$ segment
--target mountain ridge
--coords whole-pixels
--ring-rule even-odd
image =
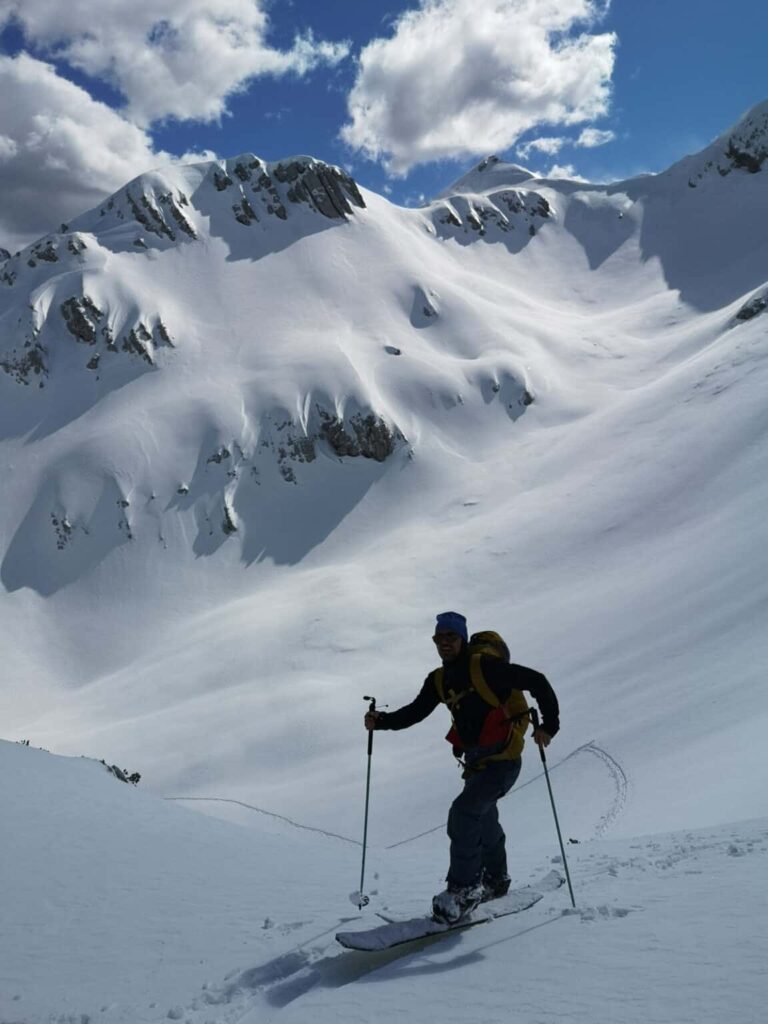
[[[108,749],[159,791],[237,799],[353,831],[357,817],[355,707],[364,692],[392,704],[410,699],[430,665],[432,611],[454,606],[511,639],[515,659],[547,673],[563,701],[563,752],[595,739],[625,762],[634,780],[626,828],[673,827],[678,820],[705,825],[712,791],[746,817],[759,800],[759,739],[767,710],[757,668],[764,663],[764,484],[765,420],[766,172],[740,167],[689,188],[685,169],[642,185],[643,195],[558,181],[528,181],[405,210],[364,189],[345,217],[326,217],[303,200],[267,215],[271,195],[231,172],[232,184],[217,190],[211,166],[154,182],[151,203],[176,237],[144,230],[125,194],[92,223],[105,232],[70,231],[87,249],[59,245],[57,261],[22,262],[15,285],[0,284],[0,351],[6,363],[40,350],[46,366],[25,384],[0,371],[0,604],[0,629],[9,680],[0,691],[8,727],[44,746],[75,752]],[[397,785],[424,771],[425,791],[412,793],[416,815],[429,817],[436,793],[449,796],[437,715],[420,730],[379,747],[382,822],[397,815]],[[727,774],[699,784],[710,763],[715,732],[747,784],[731,794]],[[627,729],[626,692],[646,694],[644,728]],[[258,223],[236,220],[241,187],[265,209]],[[663,724],[701,718],[703,727],[680,747]],[[737,688],[752,710],[749,721],[720,719]],[[669,776],[662,815],[647,768],[649,760]],[[169,191],[197,238],[183,230],[160,197]],[[285,770],[297,742],[307,763],[301,774]],[[279,198],[292,186],[272,176]]]

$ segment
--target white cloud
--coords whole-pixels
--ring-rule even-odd
[[[174,158],[154,150],[149,136],[106,105],[93,100],[85,90],[59,76],[52,66],[23,54],[13,58],[0,56],[0,194],[0,246],[16,249],[89,208],[137,174]]]
[[[8,162],[17,155],[18,146],[15,140],[4,134],[0,134],[0,163]]]
[[[517,152],[521,158],[527,159],[532,152],[540,152],[549,155],[555,155],[569,140],[562,137],[541,137],[530,141],[517,147]]]
[[[342,129],[342,139],[372,159],[381,160],[392,174],[404,174],[415,165],[443,158],[466,157],[510,147],[526,131],[539,125],[570,125],[584,122],[607,113],[616,39],[613,33],[595,34],[594,28],[607,6],[607,0],[421,0],[420,8],[400,15],[391,37],[375,39],[364,48],[360,56],[357,79],[348,97],[349,122]]]
[[[0,0],[0,26],[11,17],[20,25],[27,39],[46,55],[53,55],[92,76],[110,81],[127,99],[126,116],[143,127],[168,116],[184,119],[213,120],[225,113],[227,97],[246,88],[251,78],[262,75],[306,74],[320,64],[336,64],[348,54],[349,44],[316,41],[310,32],[296,36],[291,50],[278,50],[267,43],[268,22],[265,0],[130,0],[67,0]]]
[[[582,182],[588,181],[584,177],[578,174],[575,168],[572,164],[566,164],[564,165],[554,164],[544,176],[551,179],[564,179]]]
[[[582,130],[575,144],[580,147],[587,148],[593,148],[601,146],[613,141],[616,137],[614,132],[610,130],[605,130],[589,127]]]

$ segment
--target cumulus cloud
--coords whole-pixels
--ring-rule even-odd
[[[564,179],[578,181],[585,181],[585,179],[578,174],[575,168],[572,164],[567,164],[563,165],[555,164],[550,169],[545,176],[551,179]]]
[[[417,164],[444,158],[458,158],[509,148],[523,133],[540,124],[565,126],[586,122],[604,114],[608,110],[616,41],[614,34],[594,31],[607,6],[608,0],[422,0],[419,8],[400,15],[391,37],[375,39],[361,51],[356,81],[348,97],[349,119],[340,132],[344,141],[373,160],[381,160],[391,173],[402,175]]]
[[[552,156],[556,155],[563,147],[570,146],[576,148],[595,148],[606,144],[614,139],[615,135],[614,131],[587,127],[576,138],[544,136],[526,142],[516,147],[517,154],[523,159],[528,159],[532,153],[541,153]],[[569,164],[566,169],[572,170]]]
[[[576,142],[577,146],[585,148],[593,148],[601,146],[613,141],[615,137],[615,133],[610,130],[603,130],[591,127],[582,130]]]
[[[541,137],[530,141],[517,147],[517,152],[523,159],[527,159],[533,152],[540,152],[549,155],[554,155],[569,141],[565,138],[561,137]]]
[[[94,101],[85,90],[59,76],[53,66],[23,54],[13,58],[0,56],[0,228],[0,246],[14,250],[89,208],[137,174],[174,158],[154,150],[149,136],[105,104]]]
[[[349,44],[317,41],[310,32],[298,35],[289,50],[276,49],[267,43],[268,22],[265,0],[125,0],[68,0],[0,0],[0,24],[12,18],[21,28],[27,40],[45,55],[53,56],[94,77],[107,80],[126,97],[126,117],[143,127],[170,116],[182,119],[215,120],[225,112],[227,97],[245,88],[258,75],[304,75],[320,64],[335,65],[349,53]]]

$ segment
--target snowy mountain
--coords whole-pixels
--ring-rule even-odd
[[[372,926],[375,910],[402,916],[423,910],[423,894],[438,883],[444,850],[443,831],[418,836],[412,822],[402,821],[397,848],[371,851],[372,905],[361,913],[346,899],[359,867],[360,846],[332,835],[311,832],[255,811],[248,829],[202,816],[117,781],[102,764],[82,758],[63,758],[0,741],[3,917],[0,939],[0,1019],[15,1024],[98,1021],[108,1024],[183,1021],[193,1024],[254,1024],[266,1022],[424,1020],[425,1006],[448,1022],[501,1019],[510,1000],[510,977],[518,979],[516,1014],[519,1020],[642,1024],[649,1019],[711,1024],[732,1018],[759,1021],[764,1005],[766,820],[632,839],[601,839],[567,847],[578,904],[575,912],[562,894],[550,894],[530,911],[470,931],[378,954],[351,954],[333,940],[337,929]],[[533,832],[515,839],[515,877],[533,883],[549,869],[553,846],[549,833],[538,833],[542,780],[506,798],[512,815],[524,815]],[[551,772],[557,787],[568,768]]]
[[[398,208],[310,156],[268,164],[252,155],[144,174],[101,205],[13,256],[0,252],[0,619],[2,735],[85,761],[0,742],[3,900],[6,924],[0,956],[0,1021],[107,1021],[423,1020],[423,1001],[445,1020],[500,1019],[509,1011],[509,957],[528,984],[517,1011],[522,1021],[688,1021],[757,1020],[764,995],[763,868],[768,570],[765,400],[768,344],[768,104],[761,104],[706,149],[659,174],[606,185],[543,179],[489,157],[420,210]],[[365,764],[364,693],[394,707],[411,700],[433,662],[433,615],[451,606],[506,636],[516,661],[545,671],[561,698],[562,726],[549,755],[579,901],[575,915],[553,894],[522,917],[373,962],[340,953],[332,934],[355,911],[346,896],[357,882]],[[439,712],[411,731],[375,736],[370,843],[371,909],[400,913],[421,909],[444,875],[444,814],[458,784]],[[516,881],[527,884],[548,869],[557,847],[537,756],[502,806]],[[138,790],[110,776],[100,758],[142,773]]]
[[[489,157],[421,210],[397,208],[338,170],[305,156],[268,164],[251,155],[144,174],[101,205],[0,264],[0,397],[2,641],[6,671],[0,695],[5,734],[62,752],[117,758],[143,772],[144,786],[164,795],[228,798],[279,809],[309,824],[355,830],[359,817],[360,697],[372,691],[392,706],[411,698],[434,658],[429,641],[434,612],[451,605],[508,636],[516,659],[546,671],[563,700],[563,754],[596,739],[620,760],[634,785],[614,828],[623,832],[705,826],[761,813],[763,756],[759,751],[768,713],[759,670],[765,656],[765,366],[768,248],[763,225],[768,208],[768,105],[761,104],[711,146],[660,174],[607,185],[543,179]],[[379,823],[385,835],[398,835],[403,789],[417,775],[425,785],[411,789],[413,819],[438,819],[454,785],[437,717],[379,747]],[[733,771],[710,777],[713,748],[725,752]],[[603,810],[584,808],[583,832],[594,832]]]

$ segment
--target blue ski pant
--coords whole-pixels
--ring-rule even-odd
[[[521,758],[511,761],[492,762],[483,769],[469,773],[463,789],[450,808],[447,829],[450,840],[450,866],[447,879],[449,885],[464,887],[479,882],[484,872],[488,877],[499,878],[507,873],[505,834],[499,822],[497,801],[509,791],[518,777],[521,767]]]

